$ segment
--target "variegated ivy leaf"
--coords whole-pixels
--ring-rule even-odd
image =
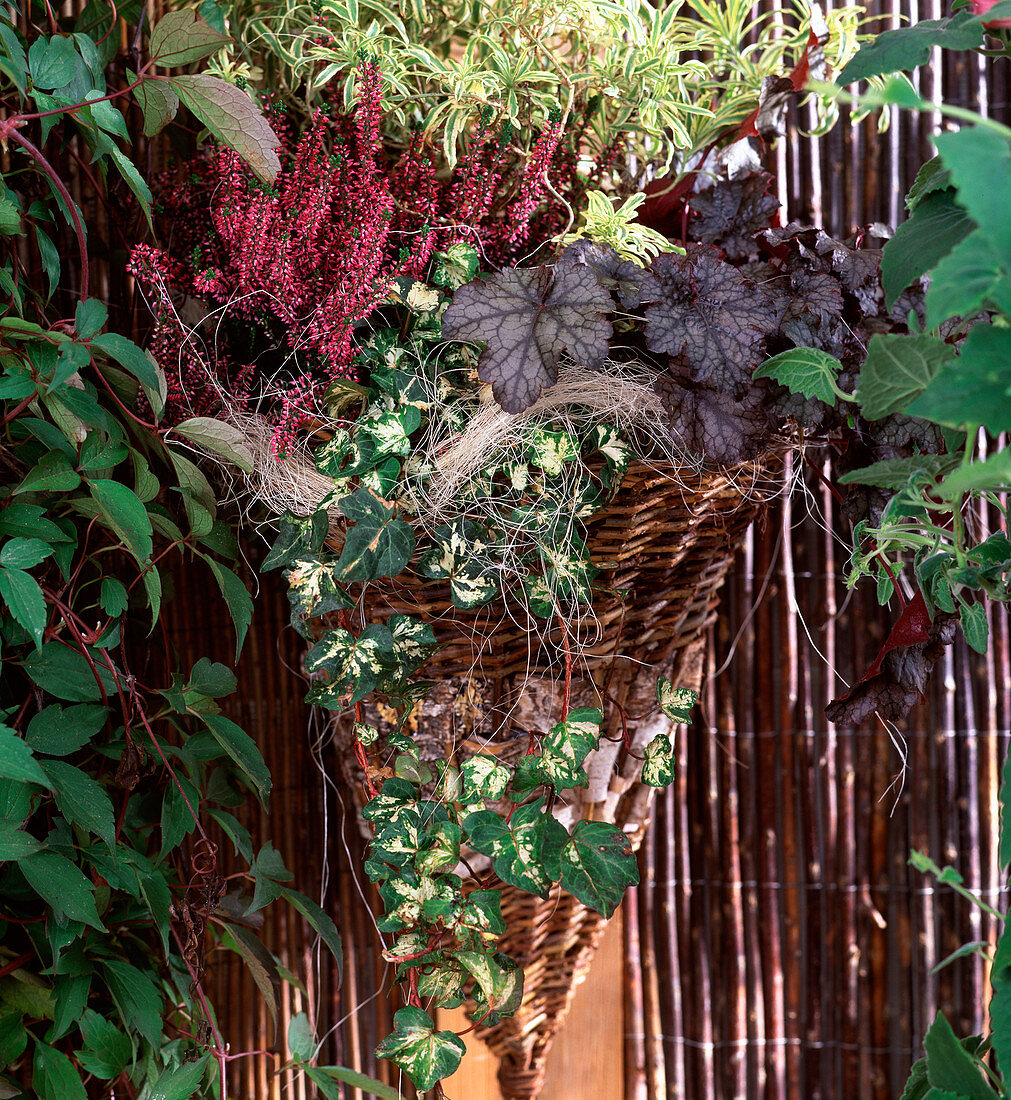
[[[398,676],[405,677],[419,668],[439,649],[439,643],[430,624],[407,615],[397,614],[389,619],[387,625],[390,630],[393,642],[393,653],[397,666]]]
[[[397,1011],[394,1017],[394,1032],[382,1041],[376,1049],[377,1056],[391,1061],[406,1073],[417,1088],[423,1091],[430,1089],[440,1080],[454,1073],[459,1065],[466,1048],[464,1042],[452,1031],[436,1032],[432,1018],[420,1008],[409,1006]]]
[[[435,285],[449,289],[455,289],[470,281],[476,276],[479,265],[479,255],[471,245],[460,242],[443,251],[435,254],[431,278]]]
[[[506,925],[501,913],[502,894],[499,890],[471,891],[451,928],[462,945],[476,947],[496,943],[499,937],[505,933]]]
[[[639,876],[635,857],[628,839],[617,825],[583,820],[577,823],[562,853],[561,864],[561,886],[584,904],[609,918],[622,899],[627,886],[638,884]]]
[[[543,546],[541,550],[546,566],[545,578],[549,590],[561,597],[588,603],[592,601],[592,585],[599,572],[590,560],[588,548],[581,538],[571,537],[567,546]]]
[[[593,368],[601,363],[606,355],[613,325],[605,317],[614,310],[611,299],[590,268],[563,262],[552,268],[546,266],[506,270],[460,287],[443,317],[442,333],[447,339],[486,343],[478,364],[481,379],[492,384],[495,398],[506,412],[519,413],[535,402],[544,388],[556,381],[560,359],[565,351],[576,361]]]
[[[529,461],[538,466],[548,475],[552,477],[560,475],[566,463],[578,458],[579,448],[576,440],[568,431],[552,431],[545,429],[535,429],[528,435],[526,451]]]
[[[380,461],[375,467],[362,473],[360,479],[362,485],[379,497],[386,498],[394,492],[400,477],[401,469],[401,462],[393,456]]]
[[[460,962],[473,977],[475,983],[472,995],[476,1008],[470,1015],[471,1020],[480,1021],[486,1026],[493,1026],[505,1017],[513,1015],[521,1003],[523,991],[523,972],[512,959],[502,953],[478,952],[460,950],[453,953],[454,958]]]
[[[319,509],[310,517],[297,517],[288,512],[281,518],[277,539],[260,567],[262,572],[289,566],[302,558],[320,554],[329,532],[329,518],[325,509]]]
[[[565,720],[552,727],[542,741],[541,754],[522,757],[514,778],[514,789],[520,792],[544,785],[552,786],[557,790],[588,786],[588,777],[582,765],[588,753],[598,747],[602,717],[601,710],[594,708],[578,708],[569,712]]]
[[[359,455],[355,450],[349,432],[344,429],[336,429],[330,438],[314,452],[314,459],[317,470],[325,476],[335,479],[342,478],[345,467],[354,465]]]
[[[632,452],[631,446],[618,429],[612,425],[598,424],[592,430],[587,441],[590,448],[603,456],[605,460],[605,470],[601,472],[601,479],[608,492],[612,494],[619,488],[630,463]]]
[[[404,815],[417,810],[417,788],[407,781],[395,778],[388,778],[384,782],[378,794],[373,797],[361,811],[363,817],[377,827],[377,831],[397,822]]]
[[[531,612],[541,618],[550,618],[555,612],[554,597],[543,575],[537,571],[522,578],[526,605]]]
[[[424,555],[418,565],[419,574],[434,579],[449,579],[452,599],[455,606],[466,609],[476,607],[488,602],[499,593],[498,577],[492,572],[494,557],[492,550],[494,543],[482,526],[464,517],[458,517],[452,523],[440,525],[433,534],[433,548]]]
[[[564,827],[550,814],[544,811],[544,798],[516,809],[508,822],[492,811],[484,810],[468,815],[463,823],[469,842],[474,849],[492,858],[495,872],[504,882],[544,898],[559,875],[561,849],[568,839]]]
[[[378,731],[376,727],[360,722],[355,722],[353,731],[354,737],[365,747],[369,747],[376,743],[378,736]]]
[[[668,678],[662,676],[657,679],[656,692],[657,703],[662,713],[671,720],[682,723],[690,722],[690,713],[698,699],[698,693],[690,689],[684,688],[675,688]]]
[[[404,927],[409,927],[422,920],[429,921],[449,918],[456,908],[461,880],[456,875],[418,875],[413,877],[414,881],[409,881],[406,876],[392,876],[380,885],[380,895],[383,902],[384,912],[377,922],[380,931],[397,931]]]
[[[460,965],[445,956],[441,956],[418,968],[418,994],[423,999],[431,998],[438,1007],[448,1009],[457,1007],[465,1001],[464,989],[470,979],[470,974]]]
[[[363,450],[370,449],[374,458],[393,456],[403,457],[409,454],[411,450],[410,435],[421,425],[421,410],[414,405],[406,405],[395,408],[378,411],[359,422],[356,440]]]
[[[642,783],[656,787],[666,787],[673,781],[674,773],[673,751],[669,735],[660,733],[649,742],[645,749],[645,758],[642,769],[641,778]]]
[[[308,697],[309,701],[333,709],[341,709],[361,700],[375,688],[392,663],[393,640],[389,630],[380,624],[369,624],[358,638],[344,628],[329,629],[310,650],[306,658],[306,671],[325,673],[327,680],[313,687]]]
[[[441,957],[441,953],[436,951],[430,952],[427,958],[423,957],[430,941],[430,935],[425,930],[412,928],[399,933],[395,937],[389,947],[382,951],[383,958],[390,962],[394,962],[406,956],[413,956],[412,965],[402,963],[397,970],[403,972],[416,966],[420,970],[430,958],[435,963]]]
[[[462,831],[460,825],[452,821],[438,821],[431,824],[426,831],[425,845],[414,865],[421,874],[433,874],[456,866],[460,857],[460,847]]]
[[[361,487],[352,494],[340,499],[339,506],[344,515],[355,524],[347,532],[343,549],[336,566],[336,575],[342,580],[348,582],[371,580],[386,576],[396,576],[404,569],[415,547],[415,536],[409,525],[397,517],[396,508],[366,488]]]
[[[369,846],[364,868],[371,881],[380,882],[394,875],[399,875],[404,867],[413,864],[422,843],[422,828],[420,815],[416,809],[405,809],[394,821],[378,828]]]
[[[371,383],[386,393],[398,408],[412,407],[422,414],[432,406],[432,395],[429,387],[425,385],[415,372],[380,366],[375,366],[370,373]]]
[[[459,800],[465,806],[481,805],[486,801],[495,801],[502,798],[508,785],[511,773],[508,768],[500,764],[495,756],[478,754],[469,758],[461,765],[460,772],[462,789]]]
[[[437,312],[445,297],[437,290],[422,281],[406,277],[392,279],[388,293],[388,301],[397,304],[402,304],[414,312],[421,314],[431,314]]]
[[[352,609],[355,605],[336,581],[333,564],[313,557],[297,559],[284,574],[289,584],[288,596],[291,609],[291,624],[302,636],[308,638],[310,634],[307,624],[308,619],[324,615],[334,611]]]

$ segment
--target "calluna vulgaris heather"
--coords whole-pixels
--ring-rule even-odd
[[[575,174],[575,153],[584,119],[563,146],[561,120],[550,123],[525,156],[513,144],[511,132],[498,130],[487,117],[454,172],[441,172],[428,142],[418,134],[396,163],[384,164],[380,135],[382,78],[376,66],[368,61],[360,67],[358,101],[352,114],[322,108],[299,136],[276,110],[272,120],[282,142],[282,171],[273,187],[260,185],[233,151],[215,146],[158,180],[158,192],[168,240],[164,247],[137,246],[132,253],[132,270],[157,312],[151,350],[170,378],[169,415],[209,414],[239,408],[263,396],[264,378],[277,379],[275,448],[286,451],[298,429],[320,412],[323,392],[337,378],[355,376],[353,329],[385,300],[391,278],[422,274],[433,252],[465,240],[479,248],[485,266],[508,265],[564,228],[569,214],[564,200],[591,186],[606,164],[588,180]],[[206,304],[209,324],[190,326],[180,305],[190,298]]]

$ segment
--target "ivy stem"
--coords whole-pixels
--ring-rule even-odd
[[[557,614],[557,620],[560,628],[565,667],[565,677],[561,721],[565,721],[569,715],[572,679],[572,654],[568,634],[564,620],[561,615]]]
[[[227,1086],[226,1079],[228,1052],[200,981],[192,965],[186,955],[184,946],[174,924],[171,928],[172,935],[179,949],[181,957],[190,976],[193,992],[199,1000],[212,1035],[214,1042],[211,1052],[219,1064],[220,1100],[227,1100]]]

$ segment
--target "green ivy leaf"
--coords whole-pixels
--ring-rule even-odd
[[[381,577],[398,575],[405,567],[415,548],[415,536],[409,525],[396,517],[396,508],[366,488],[362,487],[339,501],[340,510],[355,525],[348,530],[340,557],[336,565],[336,574],[342,581],[351,582],[373,580]]]
[[[207,128],[216,139],[239,154],[262,181],[269,184],[274,182],[280,170],[280,163],[277,152],[280,141],[262,113],[244,90],[208,74],[194,74],[169,77],[173,90],[181,101]]]
[[[627,887],[638,883],[639,875],[635,857],[628,839],[619,827],[610,823],[581,820],[577,823],[561,856],[561,886],[583,903],[606,917],[610,917],[620,902]]]
[[[157,65],[167,68],[181,67],[206,58],[217,52],[232,41],[230,37],[215,30],[191,8],[167,12],[153,27],[149,42],[150,57]]]
[[[63,856],[51,851],[41,851],[27,857],[19,863],[20,870],[31,887],[54,911],[58,917],[82,922],[104,932],[105,928],[100,919],[96,908],[93,885],[76,865]]]
[[[918,277],[929,271],[963,239],[976,225],[956,200],[953,188],[933,192],[920,201],[907,220],[898,227],[894,235],[886,244],[882,253],[881,276],[888,307],[892,307],[904,289]]]
[[[867,357],[861,369],[856,395],[864,417],[869,420],[877,420],[897,412],[907,412],[911,402],[923,392],[942,369],[955,361],[955,350],[938,338],[922,335],[875,334],[870,341]]]
[[[409,1006],[397,1011],[394,1017],[394,1032],[382,1041],[376,1049],[376,1056],[389,1060],[405,1071],[417,1088],[423,1091],[431,1088],[439,1081],[455,1072],[466,1050],[465,1043],[452,1031],[436,1032],[432,1018],[420,1008]]]
[[[504,882],[543,898],[547,898],[551,885],[558,879],[561,869],[561,852],[568,839],[565,829],[551,814],[544,812],[544,798],[516,809],[508,822],[493,811],[484,810],[468,815],[462,824],[473,849],[492,857],[495,872]]]

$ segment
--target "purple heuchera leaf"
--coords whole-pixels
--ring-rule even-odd
[[[553,268],[542,266],[526,269],[510,269],[460,287],[443,318],[442,331],[447,339],[487,343],[479,361],[479,377],[492,385],[495,398],[506,412],[519,413],[534,403],[544,389],[556,381],[559,361],[564,352],[583,365],[596,368],[605,358],[613,326],[604,316],[614,310],[610,294],[599,285],[596,274],[587,266],[561,262]]]
[[[692,246],[686,256],[662,255],[653,262],[651,273],[642,290],[641,299],[655,303],[645,310],[647,346],[653,351],[684,358],[693,379],[741,398],[749,391],[753,370],[765,359],[764,337],[778,329],[777,311],[762,291],[740,274],[736,268],[722,260],[717,250],[706,246]]]
[[[756,457],[768,448],[771,424],[766,407],[767,388],[762,384],[755,384],[738,400],[729,394],[703,385],[682,385],[670,373],[657,378],[655,387],[668,412],[672,436],[689,450],[723,466],[732,466]]]
[[[640,291],[646,276],[646,270],[635,262],[622,259],[615,249],[608,245],[582,239],[568,246],[560,257],[563,261],[585,265],[593,271],[602,287],[608,290],[625,310],[635,309],[641,304]]]
[[[770,226],[779,207],[778,199],[767,192],[773,177],[761,171],[730,181],[722,181],[694,196],[690,201],[693,217],[691,227],[693,235],[701,242],[718,245],[730,259],[742,260],[758,255],[757,234]]]

